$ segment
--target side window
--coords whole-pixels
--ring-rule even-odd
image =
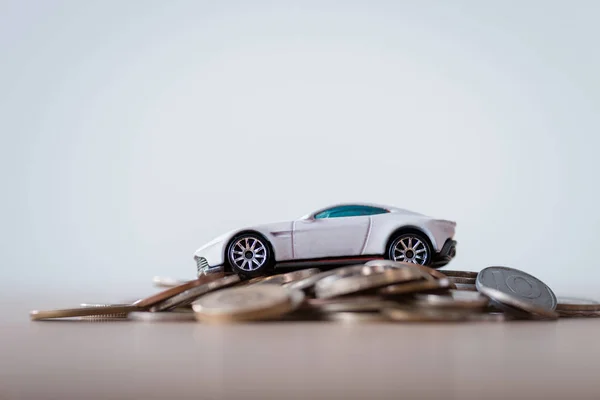
[[[337,218],[342,217],[350,217],[359,216],[374,215],[378,214],[387,213],[388,211],[384,209],[375,207],[368,206],[348,205],[335,207],[322,211],[314,216],[315,219]]]
[[[374,215],[388,213],[389,211],[385,209],[379,208],[377,207],[366,206],[362,207],[364,208],[366,213],[363,215]]]
[[[366,215],[363,210],[357,207],[349,207],[347,208],[334,210],[330,212],[328,218],[349,217]]]

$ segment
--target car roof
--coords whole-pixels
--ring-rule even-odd
[[[401,213],[420,214],[412,211],[396,207],[385,205],[375,203],[361,202],[348,202],[346,203],[340,203],[331,205],[320,209],[315,211],[310,214],[315,214],[319,212],[327,210],[335,207],[346,206],[363,206],[381,208],[393,213]]]

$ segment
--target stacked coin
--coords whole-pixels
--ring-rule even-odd
[[[560,317],[600,317],[600,303],[590,300],[571,298],[557,298],[549,287],[538,279],[522,271],[505,267],[489,267],[478,272],[450,270],[437,270],[421,265],[376,259],[365,264],[351,265],[325,271],[308,269],[244,280],[235,275],[215,274],[201,276],[194,280],[184,281],[165,278],[154,278],[155,285],[169,288],[149,297],[125,304],[83,304],[78,308],[61,310],[33,311],[30,315],[33,320],[72,318],[103,320],[122,319],[141,321],[197,321],[208,324],[274,320],[285,321],[404,322],[449,322],[504,321],[519,319],[556,319]]]

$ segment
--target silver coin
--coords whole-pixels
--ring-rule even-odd
[[[522,271],[505,267],[489,267],[482,270],[478,275],[476,282],[476,286],[479,292],[489,297],[502,306],[507,306],[521,310],[543,318],[555,319],[559,316],[554,311],[557,304],[557,300],[554,294],[548,286],[538,279]]]
[[[328,298],[362,292],[394,284],[412,281],[422,278],[422,273],[417,270],[406,268],[400,269],[390,269],[383,272],[367,275],[350,276],[332,281],[328,284],[321,284],[325,280],[318,282],[315,288],[315,293],[318,298]]]
[[[557,299],[556,311],[600,311],[600,303],[594,300],[578,298],[559,296]]]
[[[487,307],[489,303],[489,299],[477,292],[460,291],[456,290],[450,290],[448,295],[432,294],[416,294],[413,302],[419,306],[438,308],[463,309],[483,309]]]
[[[236,275],[228,275],[200,285],[184,291],[169,298],[157,304],[149,310],[154,312],[161,311],[165,311],[173,308],[190,304],[199,297],[213,291],[233,285],[239,282],[240,278]]]

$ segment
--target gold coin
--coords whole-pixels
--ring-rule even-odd
[[[122,319],[126,319],[128,315],[127,313],[116,313],[118,314],[97,315],[81,317],[81,318],[93,320],[103,320]],[[110,304],[88,303],[80,303],[80,307],[100,307],[123,306],[127,306],[131,305],[130,303],[124,304]]]
[[[405,295],[414,293],[446,290],[450,288],[450,282],[448,279],[430,280],[417,281],[398,284],[385,287],[379,290],[379,294],[386,296]]]
[[[575,311],[557,310],[558,315],[562,318],[593,318],[600,317],[600,311],[593,311],[585,310]]]
[[[378,312],[334,312],[326,315],[326,319],[330,321],[334,321],[348,323],[356,323],[389,322],[389,319],[385,317],[385,316]]]
[[[418,306],[425,307],[457,309],[485,309],[489,303],[489,299],[477,292],[450,290],[448,295],[432,294],[416,294],[413,302]]]
[[[187,283],[187,281],[186,280],[182,280],[166,277],[155,276],[154,278],[153,276],[153,282],[154,286],[159,287],[163,287],[167,288],[174,287]]]
[[[443,270],[439,271],[449,277],[454,277],[465,278],[476,279],[478,275],[478,272],[472,271],[449,270]]]
[[[463,291],[469,291],[476,292],[477,290],[476,285],[474,284],[466,284],[454,283],[454,285],[456,288],[456,290]]]
[[[323,280],[317,284],[315,288],[315,293],[318,298],[327,298],[363,292],[394,284],[422,279],[422,272],[408,268],[398,269],[390,269],[383,272],[367,275],[351,276],[335,280],[327,284],[322,284]]]
[[[55,319],[60,318],[85,317],[98,316],[104,316],[117,314],[127,314],[134,311],[138,311],[141,309],[134,305],[106,305],[108,306],[97,307],[99,306],[84,307],[69,309],[43,310],[35,310],[30,313],[31,320]]]
[[[250,280],[247,284],[275,284],[282,285],[292,283],[312,276],[320,273],[321,271],[316,268],[311,268],[309,269],[299,270],[286,273],[280,274],[264,277],[255,278]]]
[[[475,285],[476,281],[477,280],[473,278],[455,277],[448,277],[449,281],[456,284],[470,284]]]
[[[443,310],[427,308],[405,308],[396,307],[392,308],[386,308],[381,311],[383,315],[394,321],[411,322],[451,322],[466,321],[469,317],[469,313],[458,311]]]
[[[190,289],[216,280],[225,276],[223,273],[216,273],[214,274],[200,276],[196,279],[192,280],[158,293],[146,298],[137,301],[133,304],[141,308],[148,308],[166,300],[178,294]]]
[[[240,278],[236,275],[220,276],[216,274],[204,275],[202,276],[203,278],[210,277],[211,279],[200,285],[191,288],[179,293],[160,302],[150,308],[151,311],[156,312],[169,310],[178,307],[182,307],[188,305],[198,298],[210,292],[232,286],[240,282]]]
[[[266,320],[277,318],[293,310],[298,304],[293,304],[291,291],[278,285],[251,285],[253,286],[236,287],[222,290],[202,296],[192,304],[196,317],[199,321],[213,323]],[[297,297],[303,296],[302,292],[295,291]]]
[[[153,322],[161,322],[184,321],[194,321],[195,317],[193,312],[191,309],[187,309],[183,310],[179,309],[180,310],[163,311],[159,312],[141,311],[129,313],[128,316],[129,319],[142,321]]]
[[[600,303],[594,300],[588,299],[565,297],[557,297],[557,302],[556,311],[571,311],[575,312],[590,311],[600,311]]]
[[[378,311],[383,308],[394,306],[395,303],[381,298],[377,296],[356,296],[351,297],[341,297],[329,299],[320,298],[307,300],[305,308],[321,312],[355,312]]]

